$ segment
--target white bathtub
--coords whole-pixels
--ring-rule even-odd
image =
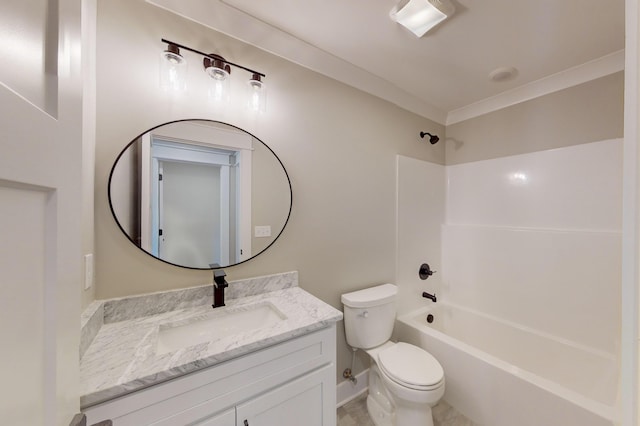
[[[424,348],[438,359],[445,371],[446,387],[445,400],[473,421],[486,426],[610,426],[616,423],[618,416],[616,406],[619,364],[614,355],[598,351],[512,324],[475,311],[439,302],[428,307],[399,317],[395,329],[395,336],[398,340],[408,342]],[[428,325],[426,316],[431,313],[435,320]]]

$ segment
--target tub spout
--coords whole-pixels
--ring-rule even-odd
[[[426,292],[423,292],[422,295],[422,297],[426,298],[431,299],[434,303],[437,302],[436,294],[430,294]]]

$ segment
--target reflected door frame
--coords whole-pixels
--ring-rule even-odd
[[[158,247],[153,238],[160,228],[160,220],[154,212],[154,191],[158,191],[158,182],[156,178],[158,174],[157,157],[152,151],[152,141],[163,141],[168,144],[175,143],[182,143],[237,152],[237,164],[241,164],[240,171],[236,176],[236,188],[239,188],[239,195],[236,199],[235,209],[239,214],[235,224],[236,241],[235,252],[236,264],[252,257],[251,242],[251,197],[252,141],[251,136],[245,133],[189,122],[179,122],[164,128],[142,135],[140,191],[141,231],[141,240],[142,248],[158,257]],[[222,266],[229,264],[227,256],[227,263],[221,258]]]
[[[219,214],[217,250],[219,254],[219,259],[211,259],[210,263],[214,262],[223,265],[229,264],[230,255],[229,251],[230,231],[231,199],[230,195],[231,173],[230,168],[237,165],[236,157],[237,151],[229,151],[225,154],[202,151],[193,151],[188,148],[173,147],[166,141],[155,138],[152,142],[152,176],[159,177],[152,180],[151,202],[152,218],[151,236],[152,242],[151,253],[158,258],[167,259],[167,253],[165,249],[168,228],[164,213],[165,201],[165,174],[164,165],[168,162],[180,162],[188,164],[201,164],[213,166],[219,169]]]

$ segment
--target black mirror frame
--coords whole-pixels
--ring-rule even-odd
[[[212,270],[233,267],[248,262],[263,253],[273,245],[278,239],[285,229],[290,218],[293,204],[293,192],[290,178],[288,173],[282,162],[275,152],[265,143],[262,140],[251,133],[237,126],[227,123],[215,120],[207,119],[182,119],[163,123],[153,127],[141,133],[131,140],[121,151],[116,158],[110,171],[107,187],[107,192],[110,210],[112,215],[122,234],[136,247],[145,254],[154,259],[170,265],[186,269],[197,270]],[[275,157],[285,173],[290,193],[290,203],[286,219],[281,229],[272,242],[259,252],[247,259],[237,263],[211,268],[200,268],[181,265],[167,261],[157,257],[145,250],[134,241],[123,228],[115,213],[111,195],[111,184],[115,168],[121,158],[129,147],[135,143],[145,134],[165,125],[177,123],[187,121],[205,121],[225,125],[246,133],[264,145]]]

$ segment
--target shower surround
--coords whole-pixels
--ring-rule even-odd
[[[622,139],[614,139],[550,150],[448,166],[441,166],[398,156],[398,240],[397,281],[400,291],[399,313],[408,313],[433,302],[420,298],[421,291],[437,292],[438,300],[478,312],[560,342],[618,360],[620,340],[622,163]],[[598,399],[606,404],[616,405],[615,386],[594,380],[591,387],[612,390]],[[418,266],[425,261],[440,272],[425,282],[417,277]],[[484,422],[472,405],[455,407],[474,421]],[[548,350],[540,347],[540,355],[551,363],[558,362]],[[440,189],[437,182],[445,182]]]

